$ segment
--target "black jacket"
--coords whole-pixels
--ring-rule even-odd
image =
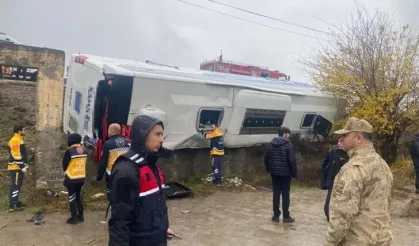
[[[321,188],[324,189],[332,189],[333,187],[334,179],[339,172],[342,166],[348,162],[349,158],[346,152],[336,146],[334,146],[327,153],[322,165],[321,170]]]
[[[267,172],[272,175],[297,177],[297,170],[296,157],[294,147],[292,143],[287,138],[281,137],[276,137],[268,144],[266,152],[264,157],[264,161]]]
[[[410,154],[414,165],[415,169],[419,169],[419,137],[415,137],[410,144],[409,149]]]
[[[111,209],[111,217],[109,221],[109,246],[158,245],[167,241],[168,217],[165,196],[162,189],[164,184],[164,178],[157,162],[160,155],[160,151],[156,153],[148,152],[144,146],[145,139],[152,128],[158,124],[163,125],[161,121],[147,116],[140,116],[134,119],[132,126],[132,141],[130,150],[125,154],[119,157],[115,163],[111,173],[111,191],[110,195]]]
[[[105,173],[110,174],[113,166],[117,158],[128,151],[130,145],[130,141],[128,139],[124,138],[118,134],[118,135],[111,136],[108,140],[104,143],[103,150],[98,169],[96,181],[100,181],[102,180]]]

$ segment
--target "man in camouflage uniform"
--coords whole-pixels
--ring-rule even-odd
[[[387,164],[374,150],[371,139],[373,128],[367,121],[353,117],[351,116],[343,129],[334,133],[342,137],[342,147],[347,152],[350,159],[342,168],[339,173],[335,178],[330,207],[330,216],[329,227],[327,232],[325,246],[337,245],[356,246],[365,246],[369,245],[380,246],[386,246],[393,245],[393,238],[391,230],[390,205],[391,193],[393,178],[391,171]]]

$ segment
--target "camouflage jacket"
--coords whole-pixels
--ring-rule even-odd
[[[364,146],[352,150],[348,152],[350,159],[348,163],[342,167],[335,179],[330,206],[330,216],[329,227],[327,232],[325,245],[358,246],[376,245],[385,246],[393,245],[393,238],[391,230],[390,205],[393,177],[390,169],[387,164],[374,150],[372,146]]]

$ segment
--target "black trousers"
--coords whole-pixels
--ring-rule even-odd
[[[331,196],[333,187],[330,187],[329,186],[328,191],[324,207],[324,212],[328,222],[329,220],[329,208]]]
[[[274,216],[280,216],[281,212],[279,208],[280,202],[280,197],[282,193],[282,202],[283,218],[289,218],[290,216],[289,210],[290,202],[291,176],[281,176],[271,175],[272,179],[273,191],[273,210]]]
[[[415,184],[416,189],[419,189],[419,168],[416,168],[415,166],[415,171],[416,175]]]
[[[130,244],[128,245],[133,246],[144,246],[142,245],[147,246],[167,246],[167,242],[168,241],[164,242],[157,244],[151,244],[144,242],[141,240],[139,240],[131,239]]]
[[[17,171],[9,171],[11,183],[10,187],[9,196],[9,205],[12,206],[17,205],[17,204],[19,200],[20,191],[23,183],[24,174],[25,173],[20,170],[15,170]]]
[[[83,186],[83,183],[68,183],[64,185],[66,185],[68,191],[69,201],[68,199],[71,216],[71,217],[76,218],[79,214],[83,213],[84,208],[83,207],[83,203],[81,197],[81,190]]]
[[[106,173],[105,176],[106,174],[105,178],[106,182],[106,194],[108,202],[110,202],[110,194],[112,182],[111,184],[111,178],[110,178],[111,176]]]

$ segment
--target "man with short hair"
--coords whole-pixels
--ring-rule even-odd
[[[9,196],[9,212],[20,211],[24,209],[24,204],[19,201],[19,197],[21,188],[23,183],[24,174],[29,166],[27,166],[28,158],[27,151],[25,146],[24,139],[26,132],[26,127],[19,125],[15,125],[13,131],[13,136],[10,140],[8,144],[9,159],[8,160],[8,170],[10,175],[11,181]]]
[[[350,159],[342,168],[335,179],[330,206],[330,215],[329,226],[326,237],[326,246],[347,245],[392,245],[393,239],[391,228],[390,205],[393,177],[390,169],[387,164],[374,150],[371,139],[372,138],[373,128],[366,120],[350,117],[343,129],[334,133],[341,136],[343,150],[347,152]]]
[[[291,217],[289,212],[290,198],[291,178],[297,176],[297,170],[296,157],[294,147],[289,138],[291,132],[289,128],[285,127],[280,127],[278,133],[279,136],[274,138],[268,145],[264,158],[264,161],[267,172],[271,175],[273,188],[273,214],[272,221],[279,222],[279,218],[282,212],[279,210],[280,196],[282,194],[283,223],[291,223],[295,221],[295,219]]]
[[[124,138],[120,135],[121,131],[121,125],[114,123],[109,126],[108,130],[108,134],[109,138],[104,144],[102,153],[98,169],[96,180],[101,181],[106,172],[106,188],[107,198],[110,202],[110,197],[111,182],[110,177],[112,168],[117,158],[121,155],[126,153],[129,149],[130,145],[130,141]]]
[[[111,213],[111,217],[109,221],[109,246],[123,246],[144,245],[163,246],[167,245],[167,235],[169,223],[165,195],[163,190],[165,183],[164,176],[157,161],[165,149],[162,147],[163,141],[163,122],[155,118],[144,115],[140,115],[135,118],[132,124],[132,139],[131,146],[128,152],[118,157],[112,169],[111,178],[111,191],[110,195]]]
[[[419,133],[416,133],[414,138],[410,144],[409,149],[409,150],[415,171],[416,177],[415,182],[416,194],[419,194]]]
[[[331,195],[333,187],[333,183],[336,176],[339,172],[341,168],[349,159],[348,155],[342,148],[342,141],[340,137],[337,144],[337,145],[333,146],[327,153],[322,165],[321,172],[321,189],[328,191],[324,207],[324,212],[328,222],[329,220],[329,207]]]

